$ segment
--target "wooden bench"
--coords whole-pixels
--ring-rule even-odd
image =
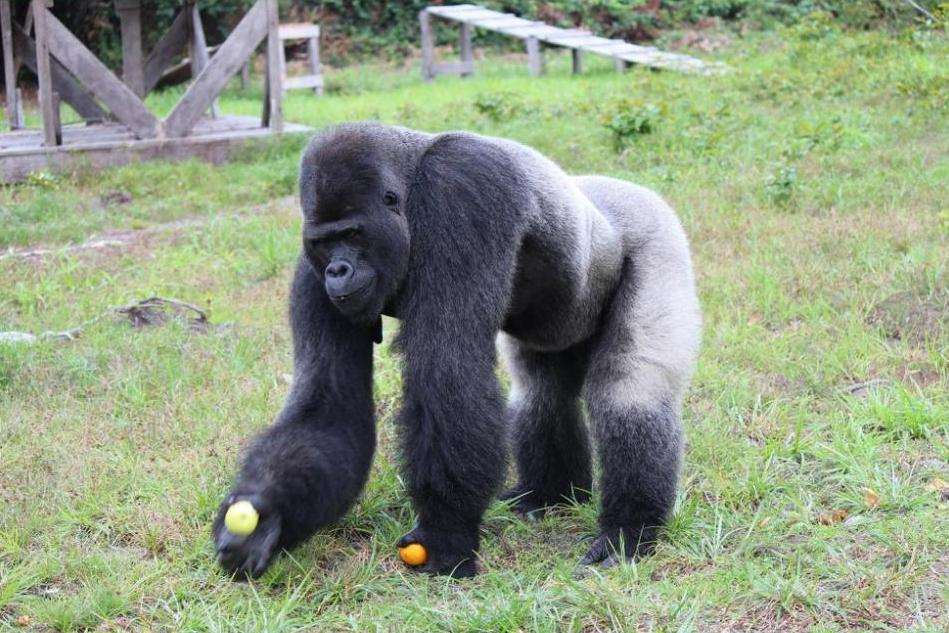
[[[296,40],[307,40],[308,60],[310,68],[310,74],[291,77],[286,75],[286,58],[283,46],[280,51],[280,61],[283,80],[283,86],[284,90],[305,88],[313,89],[316,94],[322,95],[324,85],[320,60],[319,43],[320,29],[318,25],[307,23],[284,23],[279,26],[278,31],[281,42]]]
[[[428,81],[441,74],[471,75],[474,70],[471,38],[473,27],[495,32],[525,41],[530,73],[536,76],[544,73],[544,62],[541,44],[571,49],[573,59],[572,68],[574,73],[582,72],[582,55],[588,53],[607,57],[613,60],[616,69],[622,71],[631,63],[657,68],[704,74],[719,72],[725,68],[720,64],[710,63],[685,55],[661,51],[654,47],[631,44],[623,40],[600,37],[587,30],[560,28],[471,4],[430,6],[420,12],[423,77]],[[460,62],[436,62],[434,52],[435,47],[431,21],[432,16],[459,23],[460,27],[459,46]]]

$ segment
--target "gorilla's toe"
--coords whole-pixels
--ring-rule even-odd
[[[414,570],[434,575],[446,575],[455,578],[465,578],[475,576],[478,571],[475,553],[477,546],[477,534],[473,537],[469,534],[425,530],[417,525],[413,530],[399,539],[397,547],[401,548],[414,543],[420,544],[426,549],[427,559],[424,564],[410,568]]]
[[[272,512],[262,515],[258,524],[252,533],[246,536],[235,535],[225,528],[223,519],[227,509],[236,499],[232,497],[223,504],[213,527],[213,536],[218,561],[222,568],[237,580],[244,580],[258,577],[264,573],[275,555],[281,532],[280,516]]]

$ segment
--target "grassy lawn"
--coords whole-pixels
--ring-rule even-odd
[[[622,76],[594,59],[583,77],[569,75],[569,57],[553,55],[546,77],[530,79],[523,60],[491,56],[472,78],[421,83],[416,69],[354,68],[332,72],[328,97],[293,92],[286,100],[286,118],[315,126],[366,117],[435,131],[460,128],[518,139],[553,157],[570,172],[612,174],[656,188],[678,209],[692,241],[706,323],[701,363],[685,407],[689,446],[676,513],[655,556],[617,569],[577,571],[576,564],[597,524],[594,504],[571,508],[528,525],[497,503],[483,525],[483,574],[468,582],[416,576],[399,564],[393,543],[414,521],[395,463],[393,418],[400,396],[399,359],[383,344],[376,353],[376,399],[381,442],[368,488],[344,522],[279,560],[261,581],[241,585],[225,579],[214,562],[208,527],[247,437],[271,421],[287,392],[291,350],[285,315],[289,277],[300,239],[294,189],[301,139],[280,141],[225,166],[158,163],[55,177],[40,174],[25,184],[0,189],[0,317],[0,330],[67,330],[114,307],[158,294],[207,307],[213,327],[198,333],[179,320],[139,330],[112,315],[90,323],[76,340],[0,345],[0,629],[71,630],[317,631],[890,630],[945,631],[949,543],[949,321],[949,45],[938,35],[843,34],[814,23],[776,34],[748,36],[717,54],[733,71],[716,79],[634,69]],[[261,94],[232,90],[220,102],[225,112],[257,114]],[[61,249],[91,240],[106,240],[99,248]],[[151,98],[159,110],[175,99],[168,93]]]

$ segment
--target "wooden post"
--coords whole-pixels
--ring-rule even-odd
[[[320,76],[322,73],[319,46],[319,38],[318,37],[312,37],[307,40],[309,63],[312,75],[316,76]],[[323,85],[322,82],[313,88],[316,95],[323,95]]]
[[[625,72],[628,67],[628,62],[619,58],[614,58],[614,67],[617,72]]]
[[[423,9],[419,14],[421,37],[422,67],[422,75],[424,80],[429,81],[433,79],[435,75],[434,68],[434,36],[431,27],[431,17],[427,9]]]
[[[196,79],[204,68],[208,65],[210,58],[203,29],[203,25],[197,3],[193,0],[189,0],[189,5],[187,9],[189,13],[190,37],[190,59],[192,71],[192,78]],[[215,99],[210,106],[210,114],[213,118],[217,118],[218,114],[217,104]]]
[[[55,143],[57,146],[62,144],[62,130],[60,114],[60,102],[61,104],[59,93],[55,91],[51,93],[51,98],[53,106],[53,124]]]
[[[267,30],[267,65],[266,118],[265,125],[275,132],[281,132],[283,128],[282,97],[282,77],[281,58],[283,54],[283,44],[279,36],[278,0],[261,0],[266,2],[265,18]]]
[[[123,60],[122,80],[137,96],[141,97],[145,96],[141,28],[141,0],[115,0],[115,7],[120,19]]]
[[[54,114],[54,103],[51,80],[49,42],[48,17],[45,0],[32,0],[32,6],[34,17],[34,24],[40,108],[44,135],[44,145],[49,146],[57,146],[56,121],[59,117]]]
[[[459,48],[462,65],[461,76],[470,76],[473,72],[472,28],[469,23],[461,23],[460,27],[459,42]]]
[[[572,70],[573,74],[578,74],[582,73],[582,67],[583,55],[582,50],[578,49],[571,49],[572,61]]]
[[[532,76],[539,76],[543,74],[544,70],[544,66],[543,53],[541,49],[539,40],[535,37],[528,37],[526,41],[526,47],[529,60],[529,71]]]
[[[17,110],[18,106],[17,99],[16,76],[13,49],[12,17],[10,4],[10,0],[0,0],[0,31],[2,31],[3,65],[5,79],[6,113],[10,129],[17,129]]]

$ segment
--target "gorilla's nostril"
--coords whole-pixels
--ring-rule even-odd
[[[337,260],[330,263],[325,270],[326,277],[336,279],[342,279],[351,276],[353,272],[352,266],[347,262],[341,260]]]

